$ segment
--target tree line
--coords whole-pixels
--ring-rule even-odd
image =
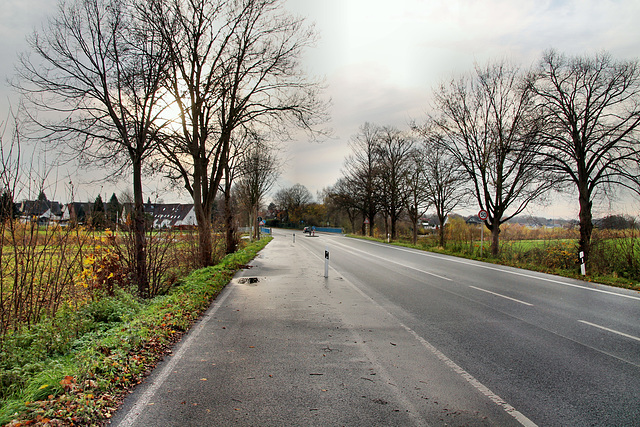
[[[286,137],[291,125],[315,135],[325,120],[324,105],[319,96],[320,85],[307,77],[300,66],[299,58],[303,51],[314,43],[315,33],[304,21],[285,12],[281,0],[152,0],[141,2],[130,0],[75,0],[60,3],[57,14],[51,17],[41,31],[34,32],[29,39],[31,50],[21,56],[13,84],[24,97],[22,113],[28,120],[21,132],[31,137],[45,140],[60,152],[69,155],[84,165],[108,167],[116,174],[131,173],[134,203],[135,278],[140,296],[148,296],[143,188],[143,181],[161,175],[187,190],[193,200],[198,226],[200,265],[212,264],[212,213],[216,197],[222,193],[226,208],[227,250],[234,251],[237,244],[231,207],[233,183],[237,181],[254,212],[278,171],[272,140]]]
[[[365,123],[350,142],[351,153],[345,161],[342,176],[328,191],[331,200],[347,214],[351,222],[359,221],[364,235],[367,225],[372,235],[375,218],[384,218],[386,232],[396,238],[396,223],[402,212],[412,221],[415,239],[417,220],[428,208],[434,208],[441,224],[452,210],[463,204],[487,211],[488,216],[484,223],[491,232],[493,254],[498,255],[500,226],[522,212],[531,203],[548,197],[551,191],[574,191],[579,212],[580,234],[578,248],[588,260],[591,244],[594,201],[622,188],[640,195],[640,144],[638,137],[640,122],[640,71],[638,62],[617,60],[605,52],[589,56],[567,56],[549,49],[532,69],[525,70],[504,60],[475,66],[474,70],[441,83],[433,92],[431,111],[423,121],[411,123],[409,130],[401,131],[396,128]],[[444,246],[444,227],[440,227],[440,243]]]

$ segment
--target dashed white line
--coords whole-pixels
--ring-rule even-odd
[[[522,301],[505,295],[494,292],[484,289],[473,286],[468,286],[471,288],[484,292],[500,297],[507,299],[529,306],[533,306],[533,304]]]
[[[640,341],[640,337],[638,337],[631,335],[612,329],[583,320],[578,320],[578,322],[607,331],[631,339],[638,341]]]

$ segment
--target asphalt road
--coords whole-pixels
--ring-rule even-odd
[[[112,422],[117,425],[457,425],[640,425],[640,293],[610,287],[332,235],[306,236],[275,230],[275,238],[252,264],[253,268],[242,271],[223,292],[203,318],[147,380],[127,400]],[[329,278],[324,277],[324,248],[329,247]]]

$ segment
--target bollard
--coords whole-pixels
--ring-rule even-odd
[[[293,243],[295,243],[295,233],[293,233]]]
[[[325,248],[325,266],[324,277],[327,278],[328,278],[329,257],[329,249],[327,245]]]

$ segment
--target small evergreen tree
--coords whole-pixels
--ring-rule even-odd
[[[107,219],[110,224],[117,224],[120,218],[121,212],[121,205],[115,193],[113,193],[108,203],[107,210]]]
[[[106,221],[105,214],[105,209],[104,204],[102,200],[101,195],[98,195],[95,200],[90,219],[90,225],[92,229],[97,230],[104,230]]]

